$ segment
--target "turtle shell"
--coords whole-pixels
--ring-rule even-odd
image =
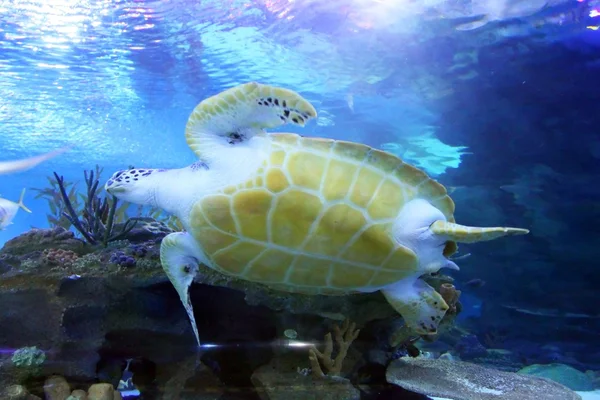
[[[293,134],[269,134],[273,141],[271,154],[260,169],[247,180],[238,184],[226,186],[198,200],[192,209],[190,217],[190,231],[218,271],[244,279],[265,284],[277,289],[304,293],[345,294],[383,286],[400,280],[418,271],[418,258],[412,250],[395,242],[391,234],[392,225],[404,204],[417,197],[427,199],[453,223],[454,204],[444,187],[419,170],[401,161],[398,157],[362,144],[328,139],[306,138]],[[456,250],[456,244],[448,241],[444,253],[448,256]]]

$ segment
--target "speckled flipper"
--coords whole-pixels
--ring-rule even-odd
[[[160,254],[161,262],[163,269],[179,295],[181,301],[187,313],[199,347],[201,344],[192,306],[189,296],[188,290],[196,275],[198,273],[199,263],[202,259],[201,252],[192,236],[184,232],[176,232],[168,235],[161,241]]]
[[[407,279],[408,280],[398,282],[382,290],[382,292],[391,306],[401,314],[407,326],[414,330],[417,334],[426,335],[436,334],[439,324],[449,307],[440,294],[425,282],[419,278],[414,281]]]
[[[251,136],[265,129],[278,127],[288,123],[304,126],[307,121],[317,116],[316,110],[310,103],[297,93],[287,89],[251,82],[234,87],[202,101],[195,108],[189,118],[186,127],[186,139],[188,144],[198,157],[202,158],[207,137],[227,137],[233,140],[243,140],[245,136]]]
[[[500,227],[490,227],[486,228],[476,227],[471,227],[440,220],[435,222],[430,226],[430,230],[436,235],[443,236],[451,240],[461,243],[472,243],[497,239],[504,236],[523,235],[528,234],[529,230],[520,228]]]

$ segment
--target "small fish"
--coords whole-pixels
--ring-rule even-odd
[[[349,93],[346,96],[346,102],[348,106],[349,109],[353,112],[354,112],[354,99],[353,94]]]
[[[475,279],[470,280],[464,284],[464,286],[472,288],[479,288],[484,286],[486,282],[483,280],[479,278],[475,278]]]
[[[41,163],[58,155],[63,153],[71,148],[70,145],[62,148],[40,155],[24,159],[5,161],[0,162],[0,175],[23,171],[32,168]]]
[[[463,260],[471,256],[471,253],[467,253],[459,256],[449,258],[453,261],[462,260]]]
[[[29,213],[33,212],[24,205],[23,200],[25,192],[25,188],[21,191],[21,195],[18,203],[2,198],[0,198],[0,230],[5,230],[6,227],[11,224],[19,208],[21,208]]]

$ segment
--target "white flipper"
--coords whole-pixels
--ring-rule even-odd
[[[163,269],[178,293],[181,301],[188,315],[199,347],[201,344],[192,306],[190,299],[188,290],[196,275],[199,269],[199,263],[206,263],[206,258],[192,236],[184,232],[176,232],[168,235],[161,241],[160,254],[161,262]]]
[[[439,324],[449,307],[440,294],[425,282],[421,279],[405,279],[405,280],[395,283],[383,289],[382,292],[391,306],[401,314],[407,326],[411,328],[419,334],[424,335],[431,335],[436,333]]]

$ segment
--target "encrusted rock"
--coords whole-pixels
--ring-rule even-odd
[[[46,263],[51,266],[57,266],[67,268],[72,267],[79,257],[76,253],[70,250],[52,248],[50,249],[45,249],[42,253],[42,261]]]
[[[67,399],[68,400],[86,400],[88,399],[87,394],[84,390],[78,389],[76,391],[75,389]]]
[[[261,399],[266,400],[302,400],[309,399],[332,400],[360,400],[360,391],[352,385],[348,379],[337,377],[325,377],[317,379],[308,374],[299,373],[297,365],[301,363],[301,358],[291,357],[273,359],[270,363],[259,368],[252,374],[251,381],[259,392]],[[294,362],[297,358],[298,362]]]
[[[42,251],[48,248],[56,248],[73,251],[81,255],[84,250],[85,244],[82,240],[75,238],[74,233],[61,227],[55,227],[51,229],[33,229],[18,236],[6,242],[0,253],[5,253],[13,255],[23,255],[38,251]]]
[[[66,400],[71,393],[70,387],[68,383],[65,378],[61,376],[55,375],[47,378],[44,384],[44,391],[46,400]]]
[[[31,394],[28,391],[24,386],[20,385],[12,385],[5,388],[4,390],[0,391],[0,395],[2,400],[41,400],[39,397]]]
[[[387,369],[386,378],[388,382],[399,386],[407,390],[425,395],[460,400],[539,400],[542,394],[544,400],[581,400],[580,396],[566,387],[553,381],[529,376],[482,367],[471,363],[447,360],[403,357],[390,363]]]
[[[107,383],[99,383],[91,385],[88,391],[88,395],[87,400],[114,400],[114,392],[115,392],[114,388],[111,384]]]

